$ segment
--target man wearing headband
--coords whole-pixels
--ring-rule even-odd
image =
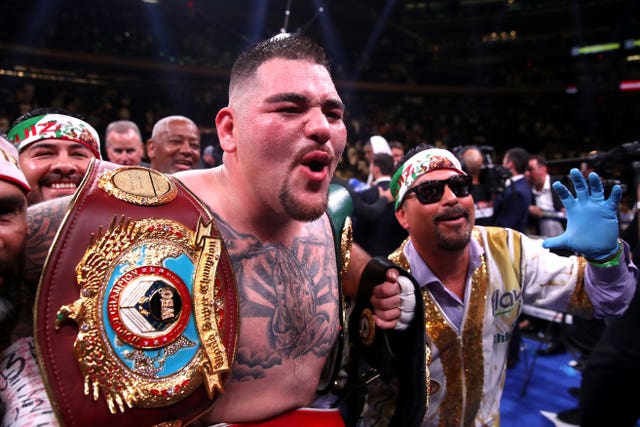
[[[0,335],[0,376],[6,380],[0,390],[0,424],[4,426],[52,425],[48,422],[55,422],[51,410],[33,351],[34,345],[32,334],[33,296],[22,280],[21,270],[23,266],[27,227],[26,215],[27,209],[27,201],[26,196],[31,188],[19,168],[17,150],[4,137],[0,136]],[[35,410],[24,410],[28,407]]]
[[[20,166],[32,189],[28,197],[30,205],[44,201],[73,194],[84,176],[90,161],[101,158],[99,136],[95,129],[85,121],[64,110],[48,108],[34,110],[18,118],[14,123],[8,134],[8,140],[18,148]]]
[[[427,372],[430,376],[428,404],[423,426],[463,425],[470,426],[496,425],[499,419],[499,406],[504,383],[509,342],[524,304],[533,304],[549,309],[590,317],[619,316],[626,310],[634,292],[638,271],[631,259],[628,244],[618,238],[617,207],[621,197],[621,188],[616,186],[606,201],[599,177],[591,173],[587,182],[576,168],[570,172],[577,194],[577,199],[559,181],[553,184],[567,210],[568,225],[564,235],[538,241],[510,228],[474,226],[474,202],[471,193],[472,180],[462,169],[459,161],[450,151],[422,146],[407,153],[392,179],[391,186],[398,221],[409,233],[409,238],[388,258],[412,273],[421,289],[425,311],[425,337],[428,350]],[[392,390],[381,388],[369,407],[379,407],[385,393],[393,394]],[[581,256],[563,257],[549,251],[558,248],[569,249]],[[367,425],[385,425],[366,412]]]

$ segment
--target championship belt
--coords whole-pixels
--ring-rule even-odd
[[[196,197],[177,180],[156,171],[141,167],[122,167],[106,162],[93,161],[74,197],[49,253],[39,284],[36,304],[35,329],[37,356],[50,400],[61,425],[82,427],[91,426],[139,427],[160,425],[177,427],[187,425],[207,410],[223,387],[234,360],[238,331],[238,307],[235,277],[229,256],[210,212]]]

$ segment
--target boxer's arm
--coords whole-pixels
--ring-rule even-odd
[[[30,206],[27,212],[27,220],[28,226],[27,235],[24,277],[25,281],[32,290],[36,290],[43,267],[48,253],[58,229],[63,219],[71,200],[71,196],[61,198],[43,202]]]
[[[349,265],[342,280],[342,287],[344,295],[351,298],[356,298],[358,293],[358,288],[362,274],[366,266],[372,257],[362,248],[357,244],[354,241],[351,247]]]

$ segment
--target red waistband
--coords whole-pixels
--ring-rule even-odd
[[[291,411],[271,419],[265,421],[252,423],[240,423],[228,424],[229,427],[298,427],[302,426],[307,427],[346,427],[338,409],[327,409],[305,408]]]

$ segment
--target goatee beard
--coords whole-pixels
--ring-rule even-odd
[[[279,196],[280,202],[289,216],[296,221],[309,222],[317,219],[327,210],[328,197],[328,193],[324,198],[322,202],[313,204],[302,204],[292,196],[292,193],[285,184],[282,189]]]

